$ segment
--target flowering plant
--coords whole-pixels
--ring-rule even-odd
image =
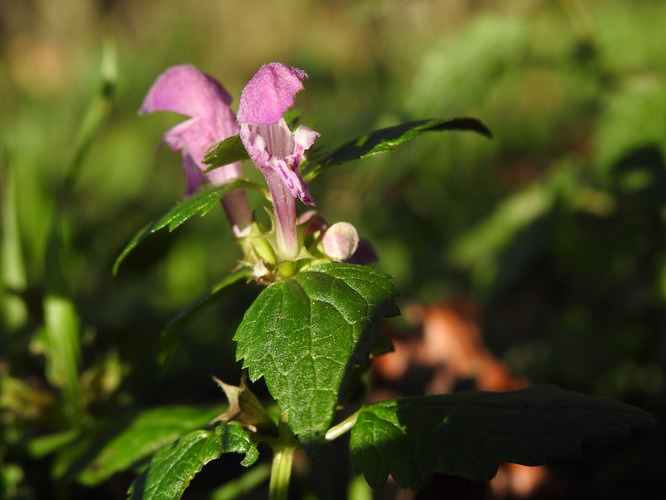
[[[389,275],[367,265],[376,258],[371,246],[348,221],[329,224],[321,214],[310,209],[298,216],[296,199],[310,208],[316,205],[307,185],[325,168],[388,151],[427,131],[466,130],[490,136],[488,129],[478,120],[467,118],[419,120],[376,131],[332,151],[306,158],[320,134],[305,125],[294,127],[285,116],[307,76],[305,72],[276,62],[262,66],[243,89],[236,117],[230,107],[231,97],[218,82],[191,66],[172,67],[159,77],[148,93],[141,112],[172,111],[191,117],[164,134],[164,143],[182,153],[187,185],[185,199],[137,234],[117,259],[116,270],[128,253],[144,239],[165,226],[172,230],[196,214],[206,214],[221,201],[242,254],[238,267],[179,314],[166,329],[161,348],[164,362],[175,347],[182,326],[240,281],[255,281],[265,286],[247,310],[235,334],[236,358],[244,364],[240,387],[218,381],[230,404],[203,428],[177,434],[154,453],[138,448],[134,459],[150,457],[150,463],[133,484],[132,499],[179,498],[195,474],[210,461],[230,452],[245,454],[242,464],[249,467],[257,461],[261,444],[272,449],[269,492],[271,499],[287,499],[294,454],[301,449],[314,458],[332,442],[351,431],[349,446],[352,466],[374,489],[382,486],[390,475],[401,487],[422,488],[434,473],[446,473],[484,482],[493,477],[501,460],[535,466],[552,457],[562,458],[579,453],[581,439],[620,438],[633,428],[649,425],[652,417],[637,409],[612,400],[580,395],[552,387],[533,387],[507,392],[474,392],[421,396],[370,403],[357,388],[370,359],[391,349],[381,330],[382,320],[400,313],[394,301],[397,291]],[[263,192],[269,205],[270,228],[262,224],[245,197],[245,188]],[[265,177],[265,186],[242,177],[242,162],[249,159]],[[246,380],[264,380],[273,401],[261,403]]]

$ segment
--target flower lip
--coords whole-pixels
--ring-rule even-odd
[[[282,181],[290,191],[293,197],[297,197],[304,203],[311,206],[315,205],[307,185],[299,173],[298,168],[305,151],[310,148],[319,134],[305,126],[300,126],[292,135],[282,117],[278,123],[269,126],[254,124],[242,123],[240,132],[241,138],[253,162],[266,174],[266,169],[278,172]]]
[[[140,110],[140,114],[158,111],[170,111],[192,117],[212,118],[222,109],[227,109],[232,99],[220,83],[210,76],[191,65],[173,66],[161,74],[152,86],[147,95]]]
[[[295,94],[303,89],[302,80],[308,76],[304,71],[278,63],[272,63],[262,66],[244,88],[241,95],[238,112],[238,122],[243,123],[249,123],[269,125],[277,123],[282,117],[285,111],[293,105]]]
[[[217,186],[240,176],[242,167],[240,163],[233,163],[204,174],[207,167],[201,160],[214,144],[238,133],[239,129],[236,119],[229,106],[231,98],[222,85],[213,78],[191,65],[181,65],[169,68],[159,76],[149,91],[140,110],[141,114],[158,111],[169,111],[192,117],[170,129],[164,134],[162,143],[166,143],[172,150],[182,152],[187,181],[186,195],[190,195],[207,179]]]

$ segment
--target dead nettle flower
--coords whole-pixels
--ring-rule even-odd
[[[177,125],[165,133],[163,140],[173,151],[181,150],[187,181],[186,196],[192,195],[207,179],[215,185],[221,185],[241,176],[243,167],[238,161],[205,173],[207,166],[202,162],[205,155],[214,145],[227,138],[238,134],[239,130],[236,118],[230,108],[231,97],[222,86],[213,78],[190,65],[182,65],[170,68],[160,75],[149,91],[140,110],[141,114],[156,111],[169,111],[185,115],[192,118]],[[237,237],[247,236],[252,220],[252,215],[243,190],[237,189],[228,193],[222,200],[223,207]]]
[[[295,198],[298,197],[304,204],[315,206],[307,185],[301,176],[298,169],[305,151],[311,147],[319,134],[307,126],[299,126],[293,133],[288,127],[283,116],[286,110],[294,104],[294,95],[303,88],[301,81],[308,76],[304,71],[277,63],[263,65],[243,89],[239,103],[238,118],[241,139],[252,161],[260,168],[266,179],[273,201],[275,215],[276,251],[281,259],[288,260],[296,258],[300,250],[297,236]]]

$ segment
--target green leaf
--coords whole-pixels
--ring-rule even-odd
[[[450,119],[431,119],[409,122],[399,125],[375,131],[360,137],[342,146],[326,157],[305,170],[304,177],[306,181],[313,179],[322,167],[343,163],[381,153],[391,151],[404,142],[420,136],[423,132],[451,130],[476,132],[490,138],[492,134],[488,128],[478,119],[461,117]]]
[[[118,68],[117,53],[115,43],[109,39],[105,39],[102,48],[101,75],[102,79],[98,94],[94,98],[89,104],[79,130],[76,145],[73,156],[68,167],[65,179],[61,188],[63,194],[67,194],[78,178],[85,159],[94,142],[103,130],[104,124],[109,120],[112,111],[114,95],[116,91]]]
[[[172,231],[195,215],[204,215],[216,206],[221,198],[230,191],[237,188],[255,189],[263,193],[265,189],[250,180],[239,178],[230,183],[217,187],[207,186],[190,197],[181,201],[165,214],[145,227],[137,233],[120,254],[113,265],[113,274],[116,274],[121,263],[132,250],[147,237],[165,227]]]
[[[149,467],[132,483],[130,499],[135,500],[157,500],[180,499],[183,493],[196,474],[210,461],[218,458],[224,453],[245,453],[245,457],[241,464],[247,467],[251,465],[258,459],[258,452],[248,433],[235,423],[222,426],[218,426],[214,431],[200,430],[187,434],[155,454],[151,460]]]
[[[243,359],[252,381],[264,377],[271,394],[277,399],[281,414],[285,416],[292,430],[304,445],[316,444],[323,436],[331,422],[339,399],[345,390],[354,365],[366,362],[371,347],[380,339],[380,318],[398,313],[392,298],[397,292],[388,275],[369,267],[346,264],[325,264],[306,269],[291,278],[275,282],[264,290],[247,311],[234,337],[238,344],[237,359]]]
[[[507,392],[476,392],[417,397],[378,403],[361,410],[351,436],[350,446],[353,465],[356,471],[363,474],[373,488],[380,488],[389,474],[403,487],[422,488],[434,472],[457,475],[471,480],[486,481],[494,476],[500,461],[531,465],[543,464],[548,458],[563,459],[580,456],[582,440],[606,440],[627,437],[632,429],[654,425],[654,420],[651,415],[639,409],[611,399],[584,395],[549,386],[542,386]]]
[[[554,179],[547,179],[521,190],[517,190],[497,205],[494,210],[487,218],[472,226],[454,240],[447,251],[450,261],[471,274],[476,285],[484,289],[498,282],[503,273],[509,272],[509,265],[515,261],[519,266],[530,259],[510,259],[505,257],[517,242],[523,243],[517,248],[524,253],[533,248],[520,238],[525,235],[540,221],[546,220],[556,205],[558,198],[558,188]],[[503,257],[508,263],[504,262]]]
[[[663,85],[659,78],[649,78],[628,80],[604,96],[604,106],[593,141],[595,165],[603,173],[608,175],[613,174],[612,167],[634,150],[651,146],[657,147],[666,155],[666,97],[663,92]]]
[[[87,485],[95,485],[105,480],[115,473],[130,468],[145,459],[160,448],[174,441],[184,434],[204,426],[227,407],[225,406],[202,408],[186,406],[168,406],[131,414],[115,419],[111,422],[102,424],[92,429],[70,449],[58,457],[54,470],[54,477],[77,477],[78,481]]]
[[[76,439],[80,437],[81,433],[81,429],[70,429],[68,430],[40,436],[32,439],[27,443],[26,450],[31,458],[42,458],[57,451],[58,450],[71,443]]]
[[[27,273],[23,254],[21,229],[19,224],[18,187],[15,162],[9,152],[5,151],[2,159],[5,166],[0,166],[0,177],[3,181],[3,185],[0,189],[0,324],[9,334],[20,330],[26,323],[28,319],[28,307],[22,296],[27,287]]]
[[[414,70],[406,96],[404,108],[413,113],[440,113],[455,110],[469,109],[481,103],[489,110],[493,92],[499,88],[506,89],[503,98],[507,98],[508,88],[517,89],[516,81],[524,74],[525,66],[515,61],[523,61],[534,39],[533,29],[529,20],[525,18],[491,15],[481,13],[462,25],[455,38],[441,37],[423,51],[413,66]]]
[[[60,389],[63,396],[65,413],[72,423],[79,424],[83,410],[83,396],[79,377],[81,365],[81,322],[68,290],[67,263],[64,255],[66,246],[63,240],[60,220],[60,210],[55,215],[46,250],[46,293],[43,300],[44,322],[43,335],[38,336],[33,343],[33,348],[43,353],[46,360],[46,374],[49,382]]]
[[[229,137],[218,144],[216,148],[205,156],[203,162],[211,166],[204,171],[209,172],[214,169],[235,162],[249,159],[249,156],[241,140],[239,135]]]
[[[225,278],[214,285],[198,297],[175,316],[161,333],[160,343],[159,362],[163,367],[171,357],[178,344],[179,336],[185,325],[205,309],[217,301],[223,293],[227,291],[231,286],[251,276],[251,271],[247,269],[243,269],[225,277]]]

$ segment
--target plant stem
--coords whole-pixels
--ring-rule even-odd
[[[326,432],[325,439],[327,441],[331,441],[339,437],[350,430],[355,425],[359,412],[357,411],[348,417],[338,424],[332,427]]]
[[[279,436],[277,442],[274,447],[274,455],[272,463],[269,487],[269,500],[287,500],[292,468],[293,457],[298,444],[292,432],[284,422],[280,421],[278,427]]]

